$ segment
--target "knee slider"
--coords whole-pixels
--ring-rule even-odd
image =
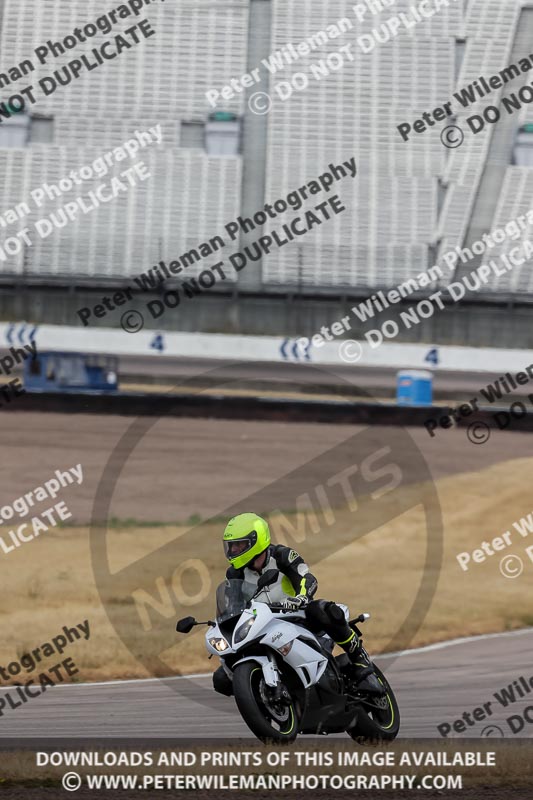
[[[338,605],[333,602],[330,602],[327,607],[327,611],[332,621],[336,623],[340,623],[346,621],[344,613],[342,609]]]

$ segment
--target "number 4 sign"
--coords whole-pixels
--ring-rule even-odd
[[[436,367],[439,363],[439,353],[438,348],[431,348],[425,357],[424,361],[429,363]]]
[[[163,352],[165,348],[164,342],[164,338],[162,334],[156,334],[150,344],[150,348],[158,351]]]

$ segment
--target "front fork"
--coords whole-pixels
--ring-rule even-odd
[[[262,669],[264,680],[266,685],[275,690],[276,696],[277,698],[281,697],[282,688],[280,672],[275,662],[274,656],[269,655],[253,656],[246,657],[236,662],[232,668],[235,669],[237,665],[250,661],[257,663]]]

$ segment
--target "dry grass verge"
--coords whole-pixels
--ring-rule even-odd
[[[87,528],[53,529],[4,557],[9,569],[3,577],[3,635],[0,644],[0,665],[4,665],[59,633],[63,625],[73,626],[86,619],[90,621],[91,639],[69,645],[64,657],[71,656],[80,670],[78,680],[142,677],[148,675],[209,670],[201,632],[184,641],[173,632],[177,615],[197,612],[173,601],[165,616],[151,611],[152,631],[143,631],[131,592],[143,587],[151,596],[159,597],[156,581],[160,578],[168,588],[174,570],[187,558],[201,558],[210,572],[211,589],[198,614],[213,614],[213,591],[225,572],[220,543],[222,525],[198,525],[196,536],[181,547],[179,538],[187,529],[171,526],[116,528],[107,533],[111,567],[117,574],[98,589],[90,560],[89,532]],[[408,645],[415,646],[460,636],[515,629],[533,624],[533,601],[530,588],[533,564],[526,561],[524,576],[512,581],[501,576],[498,555],[463,572],[455,559],[458,552],[472,549],[511,528],[512,522],[531,512],[533,505],[530,487],[533,459],[520,459],[495,465],[482,472],[451,476],[441,479],[437,486],[444,517],[444,549],[442,571],[434,574],[436,593],[424,623]],[[419,585],[426,552],[425,519],[419,506],[355,542],[349,512],[340,510],[328,533],[331,555],[317,563],[317,554],[323,551],[325,540],[311,536],[298,547],[319,579],[319,596],[346,602],[354,612],[370,610],[374,619],[367,625],[367,644],[374,654],[386,647],[408,613]],[[164,652],[163,662],[142,665],[131,651],[142,654]],[[511,552],[516,553],[533,543],[514,534]],[[186,592],[195,593],[193,574]],[[120,570],[135,563],[126,577]],[[110,617],[121,632],[119,637],[109,621]],[[46,665],[57,663],[57,657],[46,660]],[[415,492],[417,487],[406,487],[404,492]]]

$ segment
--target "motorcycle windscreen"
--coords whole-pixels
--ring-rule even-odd
[[[242,580],[231,579],[227,579],[218,586],[216,593],[216,612],[217,622],[222,622],[233,617],[238,616],[243,612],[247,605],[253,594],[254,588]]]

